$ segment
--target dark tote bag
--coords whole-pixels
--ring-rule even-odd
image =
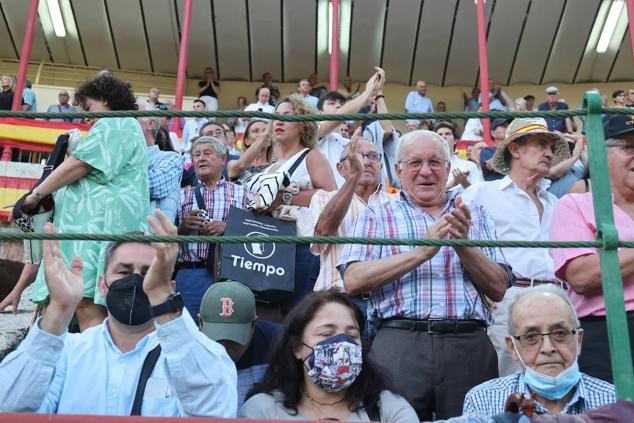
[[[246,244],[223,244],[221,248],[221,261],[220,272],[221,278],[242,282],[252,290],[257,300],[266,302],[277,303],[283,302],[291,297],[294,290],[295,266],[295,244],[250,243]],[[296,222],[285,221],[237,208],[231,207],[227,218],[224,236],[297,236]]]

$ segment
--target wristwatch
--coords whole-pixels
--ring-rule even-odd
[[[284,191],[282,195],[283,204],[286,205],[291,205],[292,198],[293,196],[290,192],[286,191]]]
[[[150,312],[153,317],[157,317],[164,314],[178,312],[182,311],[184,305],[182,297],[180,293],[176,292],[169,295],[166,301],[160,304],[150,307]]]

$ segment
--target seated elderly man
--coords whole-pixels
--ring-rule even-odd
[[[506,399],[511,393],[524,393],[529,396],[536,394],[536,412],[554,414],[579,414],[615,401],[615,394],[613,385],[580,372],[577,360],[582,344],[583,332],[575,310],[565,292],[551,285],[543,285],[538,287],[526,288],[515,297],[509,308],[509,322],[506,340],[507,346],[513,356],[520,364],[523,370],[508,376],[488,381],[474,388],[466,395],[463,413],[481,413],[491,416],[503,413]]]
[[[369,293],[369,322],[379,327],[370,353],[377,362],[386,364],[385,369],[394,381],[398,381],[401,392],[415,409],[420,419],[445,418],[460,415],[464,396],[473,386],[498,376],[496,352],[485,331],[491,320],[490,312],[481,299],[485,295],[497,302],[503,297],[512,275],[498,248],[381,246],[377,245],[345,245],[340,262],[345,287],[350,295]],[[459,239],[493,239],[493,224],[481,210],[463,205],[456,193],[445,190],[450,170],[450,152],[447,144],[437,133],[420,130],[406,134],[401,140],[397,156],[397,175],[403,186],[399,200],[369,207],[358,218],[353,233],[354,237],[370,238],[441,239],[448,237]]]
[[[590,248],[575,248],[573,249],[551,249],[550,253],[554,260],[556,275],[568,283],[570,297],[585,328],[585,347],[579,359],[581,369],[591,375],[612,382],[612,371],[609,356],[609,346],[607,332],[605,303],[602,287],[598,250]],[[632,222],[634,218],[634,118],[630,115],[611,115],[604,123],[607,152],[607,159],[613,202],[614,221],[620,240],[634,240],[634,226]],[[583,194],[572,194],[564,196],[555,207],[550,231],[552,240],[596,240],[596,229],[592,193],[588,192]],[[623,292],[628,324],[623,330],[629,330],[630,336],[634,335],[634,249],[623,248],[618,251],[621,272],[623,280]]]

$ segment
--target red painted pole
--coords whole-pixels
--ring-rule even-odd
[[[184,8],[183,17],[181,25],[181,39],[179,53],[179,60],[177,72],[177,76],[176,91],[174,109],[177,110],[182,110],[183,98],[185,87],[188,52],[188,46],[190,29],[192,6],[192,0],[184,0]]]
[[[331,30],[332,38],[331,43],[330,66],[329,87],[330,91],[337,91],[339,83],[338,79],[339,69],[339,61],[338,63],[339,55],[339,0],[332,0],[332,8],[333,12],[332,15]]]
[[[489,111],[489,86],[488,81],[489,77],[488,68],[487,50],[486,39],[485,13],[484,6],[485,0],[475,0],[477,11],[477,21],[478,43],[479,55],[480,77],[480,81],[482,105],[482,111]],[[490,118],[482,119],[483,127],[483,137],[486,143],[491,146],[493,142],[490,135]]]
[[[39,0],[31,0],[24,36],[16,84],[11,110],[13,111],[17,111],[21,110],[22,100],[22,92],[25,85],[26,75],[28,68],[36,20]]]
[[[630,39],[630,45],[632,53],[632,60],[634,64],[634,0],[626,0],[626,4],[628,19],[628,23]]]

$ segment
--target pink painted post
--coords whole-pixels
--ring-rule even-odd
[[[477,9],[477,21],[478,43],[479,55],[480,77],[480,81],[482,105],[482,111],[489,111],[489,86],[488,81],[489,77],[488,70],[487,49],[486,40],[485,12],[484,7],[485,0],[475,0]],[[483,127],[483,137],[487,144],[491,146],[493,142],[490,135],[490,118],[482,119]]]
[[[179,53],[179,61],[177,71],[177,76],[176,91],[174,109],[177,110],[182,110],[183,98],[185,87],[188,52],[188,46],[190,29],[192,6],[192,0],[184,0],[184,8],[183,17],[181,25],[181,39]]]
[[[13,111],[17,111],[21,110],[22,100],[22,92],[25,85],[26,75],[28,68],[35,27],[35,23],[37,15],[39,0],[31,0],[29,10],[24,36],[16,84],[11,110]]]
[[[628,23],[630,39],[630,44],[632,55],[632,60],[634,64],[634,0],[626,0],[626,4],[628,19]]]
[[[337,91],[339,84],[338,78],[339,70],[339,61],[338,63],[339,55],[339,0],[332,0],[332,8],[333,12],[332,15],[331,30],[332,38],[331,43],[330,68],[329,87],[330,91]]]

